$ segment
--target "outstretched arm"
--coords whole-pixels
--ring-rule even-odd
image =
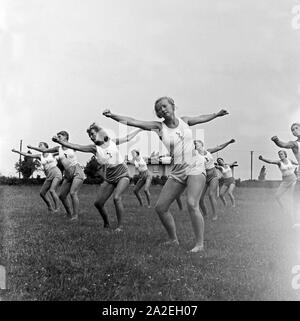
[[[223,171],[223,167],[215,163],[215,168],[219,169],[222,173]]]
[[[274,161],[266,159],[262,156],[261,155],[257,158],[260,160],[266,163],[271,164],[278,165],[279,167],[279,161]]]
[[[58,148],[57,146],[52,148],[47,148],[49,149],[45,148],[41,149],[41,148],[30,146],[32,145],[28,145],[27,148],[41,152],[46,153],[54,153],[58,152]]]
[[[68,142],[60,140],[59,139],[57,136],[54,136],[51,140],[63,146],[74,150],[83,152],[96,154],[96,147],[94,144],[90,145],[83,145],[75,144]]]
[[[206,115],[202,115],[193,117],[184,116],[186,117],[181,117],[182,120],[186,122],[189,126],[193,126],[198,124],[208,122],[216,118],[224,116],[230,113],[223,109],[216,113]]]
[[[224,149],[225,148],[229,145],[236,142],[234,141],[236,140],[232,139],[231,140],[214,148],[210,148],[206,150],[209,151],[211,154],[212,152],[212,154]]]
[[[231,167],[235,167],[238,166],[238,165],[237,161],[232,162],[234,163],[227,164]]]
[[[144,130],[140,129],[137,129],[139,130],[136,130],[130,133],[126,136],[122,138],[118,138],[114,139],[114,140],[116,144],[117,145],[118,145],[128,142],[133,139],[136,135],[142,131]]]
[[[24,153],[14,149],[12,149],[12,152],[19,154],[25,157],[38,158],[40,159],[40,155],[38,154],[36,154]]]
[[[284,142],[280,140],[277,136],[274,136],[270,139],[279,147],[289,149],[298,149],[298,146],[295,141]]]
[[[129,126],[137,127],[144,130],[160,130],[161,128],[161,123],[157,121],[145,121],[137,120],[133,118],[125,116],[123,116],[111,113],[110,109],[106,109],[103,111],[103,115],[116,121],[126,125]]]
[[[296,162],[292,160],[290,160],[292,164],[298,166],[299,165],[298,162]]]

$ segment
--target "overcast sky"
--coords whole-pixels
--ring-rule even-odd
[[[285,140],[293,139],[289,128],[292,122],[300,120],[300,29],[293,28],[292,22],[293,16],[292,9],[300,3],[290,0],[146,0],[0,0],[0,104],[1,108],[0,145],[0,174],[16,175],[14,165],[18,157],[9,150],[18,147],[21,138],[24,145],[37,145],[40,140],[51,143],[51,137],[62,129],[70,133],[70,142],[90,144],[86,131],[89,124],[95,121],[117,133],[118,124],[101,116],[102,110],[108,107],[114,112],[148,120],[156,119],[153,109],[154,102],[158,97],[166,95],[173,97],[177,106],[177,116],[205,114],[216,112],[225,107],[231,115],[197,127],[204,130],[206,147],[212,147],[232,138],[238,142],[220,154],[229,162],[236,160],[240,163],[235,176],[244,179],[250,178],[250,150],[255,151],[254,178],[257,178],[262,163],[256,159],[259,154],[276,159],[278,149],[269,139],[275,134]],[[142,133],[136,145],[146,157],[149,150],[146,133]],[[280,171],[267,164],[267,178],[280,179]],[[84,166],[90,155],[80,154],[79,160]],[[153,135],[151,140],[155,150],[159,139]],[[122,134],[127,130],[122,126]]]

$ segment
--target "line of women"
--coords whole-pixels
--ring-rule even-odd
[[[213,220],[217,220],[218,217],[217,212],[217,202],[219,187],[219,179],[216,166],[212,154],[216,153],[222,150],[232,143],[236,143],[234,139],[232,139],[225,143],[213,148],[204,149],[204,143],[200,140],[195,140],[194,142],[196,150],[205,158],[206,180],[206,184],[201,196],[200,201],[200,207],[203,213],[206,217],[207,213],[207,210],[205,206],[204,200],[206,192],[208,192],[213,215],[212,218]],[[232,194],[235,183],[234,178],[232,182],[231,180],[230,194],[234,201],[233,192]],[[222,199],[224,204],[224,196],[227,191],[223,189]],[[219,168],[222,169],[222,165],[226,166],[226,164],[222,163]],[[221,158],[217,159],[221,161]]]
[[[282,177],[282,181],[278,188],[276,192],[275,197],[278,203],[284,214],[286,214],[291,220],[292,226],[295,227],[299,225],[297,222],[296,211],[294,211],[295,185],[296,187],[297,178],[300,179],[300,172],[299,168],[300,160],[300,151],[299,147],[300,139],[300,123],[294,123],[291,127],[291,131],[293,135],[297,138],[295,141],[291,141],[285,142],[281,140],[276,136],[273,136],[271,139],[278,147],[286,149],[291,149],[296,159],[296,162],[288,158],[287,152],[285,150],[281,150],[278,152],[279,160],[273,160],[267,159],[260,155],[259,158],[262,161],[269,164],[277,165],[281,173]],[[284,202],[284,197],[286,197],[286,202]]]
[[[195,236],[195,243],[190,252],[204,253],[204,222],[201,210],[205,211],[203,204],[203,198],[206,190],[208,190],[213,211],[213,218],[216,219],[217,177],[213,164],[213,159],[211,154],[223,149],[235,141],[232,140],[222,145],[212,149],[204,150],[202,141],[193,141],[191,126],[211,121],[228,114],[225,109],[213,114],[190,117],[177,117],[175,113],[175,104],[173,99],[169,97],[161,97],[155,103],[154,108],[156,115],[163,121],[144,121],[125,116],[114,114],[108,109],[104,111],[103,115],[128,126],[140,128],[123,138],[112,139],[102,127],[95,123],[89,126],[86,132],[93,143],[88,145],[81,145],[70,142],[68,132],[62,131],[51,139],[60,145],[49,149],[47,145],[41,144],[37,147],[27,146],[41,153],[33,156],[42,159],[51,158],[50,154],[58,154],[58,158],[64,168],[63,181],[58,195],[55,199],[55,210],[59,209],[57,202],[59,196],[69,217],[73,220],[78,220],[79,206],[78,192],[85,178],[84,173],[76,158],[76,151],[94,154],[99,164],[105,167],[105,181],[101,184],[98,196],[94,204],[102,218],[104,223],[104,228],[110,228],[109,215],[104,205],[112,194],[117,217],[117,225],[116,232],[122,231],[123,226],[124,208],[122,200],[122,195],[129,185],[130,181],[128,168],[124,158],[118,149],[118,145],[128,142],[143,130],[154,131],[167,149],[172,158],[173,167],[167,181],[161,191],[155,209],[169,237],[167,244],[179,244],[175,222],[170,210],[170,206],[176,199],[180,208],[181,206],[180,196],[186,189],[187,201],[187,206]],[[141,206],[142,202],[139,191],[143,185],[144,189],[149,208],[151,204],[149,188],[151,183],[152,175],[137,151],[135,149],[132,154],[134,163],[140,173],[140,178],[134,192]],[[226,163],[217,161],[224,175],[228,172]],[[231,185],[235,181],[230,180],[230,184],[224,183],[231,197],[232,189]],[[53,174],[49,175],[49,170],[44,167],[47,177],[45,184],[52,178]],[[52,209],[45,197],[43,197],[49,209]],[[72,205],[68,202],[68,195],[70,195]],[[224,196],[223,187],[219,196]],[[53,184],[57,187],[57,178]],[[42,191],[49,191],[43,186]]]

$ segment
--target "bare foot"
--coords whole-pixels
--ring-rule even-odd
[[[71,221],[77,221],[78,219],[78,215],[75,215],[71,217],[70,220]]]
[[[189,252],[193,253],[197,253],[201,254],[203,252],[204,255],[204,252],[205,254],[203,245],[199,246],[201,245],[196,245],[194,248],[189,251]]]
[[[165,242],[162,243],[162,245],[166,246],[170,245],[174,245],[178,246],[179,245],[179,241],[176,239],[174,240],[169,240]]]
[[[122,227],[119,227],[115,229],[114,232],[118,233],[123,232],[123,231]]]
[[[217,214],[216,216],[213,216],[212,219],[214,221],[216,221],[218,218]]]

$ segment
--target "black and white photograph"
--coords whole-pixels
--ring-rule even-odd
[[[200,316],[202,301],[300,301],[300,0],[22,0],[0,0],[0,299],[1,303],[21,301],[86,301],[98,303],[98,317],[115,317]]]

